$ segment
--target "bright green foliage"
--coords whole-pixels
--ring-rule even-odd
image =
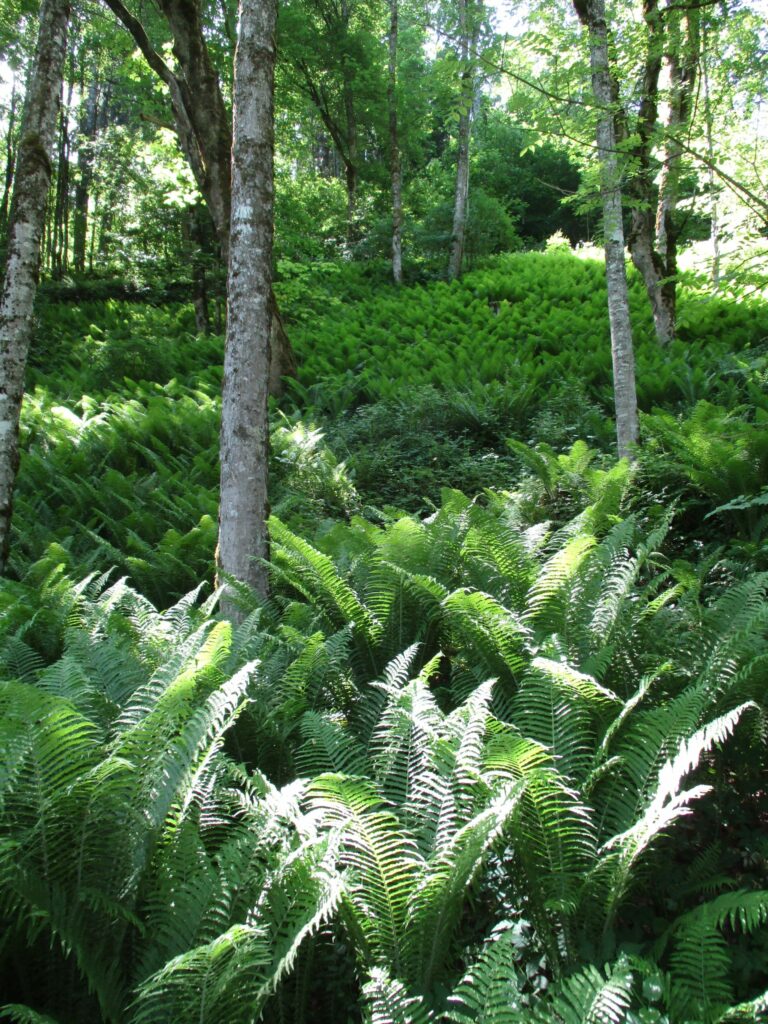
[[[600,268],[557,252],[502,260],[455,285],[404,290],[395,306],[358,267],[285,274],[296,303],[307,289],[319,311],[334,284],[326,319],[306,318],[291,333],[308,370],[292,395],[326,410],[317,427],[289,410],[273,417],[272,597],[263,604],[241,589],[244,622],[236,629],[215,618],[216,595],[201,603],[199,581],[211,575],[215,538],[220,340],[194,337],[187,313],[110,303],[105,310],[64,308],[40,351],[26,410],[11,578],[0,587],[1,794],[0,907],[6,938],[0,950],[10,1020],[100,1022],[254,1021],[500,1024],[697,1024],[758,1019],[764,1008],[766,932],[763,753],[768,612],[760,546],[765,479],[760,305],[689,305],[702,319],[687,348],[663,357],[640,337],[644,379],[665,409],[645,416],[646,448],[636,468],[608,460],[607,373],[595,297]],[[723,541],[719,527],[740,531],[725,553],[701,556],[699,538]],[[709,533],[676,528],[706,514]],[[441,500],[425,518],[396,511],[427,506]],[[573,328],[575,293],[585,321]],[[439,486],[449,479],[475,495]]]
[[[41,938],[54,943],[53,975],[69,974],[69,1006],[93,1020],[90,987],[106,1020],[247,1022],[287,1001],[301,1020],[310,1018],[291,981],[317,986],[308,963],[327,961],[339,930],[362,984],[359,1005],[371,1021],[479,1020],[624,1021],[644,1006],[641,979],[658,975],[669,1018],[713,1024],[744,991],[733,984],[732,949],[768,917],[765,891],[718,882],[718,863],[697,866],[684,827],[694,810],[718,798],[721,750],[759,740],[748,724],[762,717],[768,606],[759,576],[703,606],[699,589],[673,582],[659,552],[667,527],[607,516],[598,530],[589,509],[557,533],[518,526],[515,499],[500,496],[485,507],[451,491],[429,522],[404,517],[384,528],[356,520],[325,535],[322,552],[274,521],[275,596],[234,631],[191,595],[163,614],[124,584],[93,578],[75,586],[45,562],[36,568],[38,592],[7,583],[3,624],[3,782],[2,902],[13,942],[35,961]],[[632,924],[650,899],[658,908],[673,900],[679,911],[659,943]],[[509,915],[528,921],[533,931],[498,930],[467,975],[467,949]],[[49,631],[45,649],[37,649],[29,614]],[[714,880],[707,900],[695,898],[702,869]],[[628,944],[654,967],[620,956]],[[540,965],[530,977],[524,963],[534,950]],[[670,855],[678,858],[678,873],[664,871]],[[278,790],[262,772],[287,780]],[[62,1005],[52,993],[43,1010]]]
[[[505,255],[454,283],[417,287],[368,301],[363,289],[359,301],[296,332],[295,343],[301,357],[300,380],[309,386],[356,371],[358,395],[370,399],[396,396],[402,388],[429,384],[443,388],[462,388],[477,382],[504,382],[518,390],[540,386],[551,399],[562,381],[580,381],[590,397],[611,408],[610,352],[603,266],[568,253],[552,252]],[[737,304],[682,291],[680,339],[663,352],[655,340],[645,294],[639,280],[632,279],[631,299],[637,354],[637,375],[640,406],[649,411],[655,404],[676,407],[704,398],[726,396],[729,406],[739,392],[738,375],[730,372],[720,381],[713,369],[722,361],[724,371],[733,371],[750,360],[750,346],[756,347],[765,337],[768,315],[760,303]]]

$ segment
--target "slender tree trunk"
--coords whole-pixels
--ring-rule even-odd
[[[720,247],[719,214],[717,197],[719,189],[716,183],[714,170],[715,164],[715,158],[713,138],[713,120],[707,63],[708,55],[705,30],[702,25],[702,75],[704,90],[704,106],[708,165],[708,179],[710,202],[710,239],[713,251],[712,262],[712,277],[714,288],[718,290],[720,283]]]
[[[213,221],[223,260],[227,264],[230,241],[232,123],[225,106],[218,77],[207,47],[198,0],[161,0],[159,5],[171,29],[174,41],[174,53],[183,74],[178,77],[153,47],[142,24],[130,13],[121,0],[104,0],[130,33],[149,65],[168,87],[179,144],[189,164]],[[282,377],[295,374],[295,358],[273,294],[271,301],[273,312],[272,365],[270,375],[275,394],[281,393]]]
[[[459,17],[459,29],[462,66],[461,110],[459,118],[457,172],[451,245],[448,272],[448,280],[456,280],[460,275],[463,260],[468,209],[469,181],[469,159],[472,109],[474,97],[474,70],[471,59],[473,57],[471,41],[472,30],[469,23],[468,0],[460,0]]]
[[[194,251],[192,255],[193,279],[193,301],[197,333],[206,335],[210,334],[210,320],[208,306],[208,290],[206,270],[205,238],[206,234],[203,222],[203,212],[198,205],[190,213],[190,239],[194,246]]]
[[[691,115],[700,54],[699,27],[699,12],[693,9],[686,11],[671,10],[666,13],[669,36],[668,58],[670,85],[670,95],[666,129],[665,153],[661,171],[656,219],[656,247],[665,261],[669,265],[668,251],[676,252],[677,231],[674,220],[679,194],[679,184],[682,156],[682,148],[678,135],[688,125]],[[676,266],[668,269],[676,270]]]
[[[343,102],[346,125],[346,147],[348,159],[345,164],[345,175],[347,190],[348,221],[347,228],[348,241],[353,244],[358,238],[357,208],[358,198],[358,134],[354,96],[353,72],[345,49],[342,53]],[[348,0],[341,0],[340,8],[345,48],[349,30],[350,14]]]
[[[668,272],[666,260],[656,248],[654,211],[658,200],[654,182],[655,171],[652,165],[652,153],[658,120],[658,102],[659,82],[664,53],[664,26],[657,0],[644,0],[643,12],[647,35],[647,46],[635,136],[637,140],[632,152],[637,166],[628,185],[628,191],[633,201],[630,217],[630,227],[627,242],[633,262],[642,277],[651,306],[657,338],[661,344],[668,344],[674,335],[676,290],[674,279]]]
[[[69,14],[68,0],[44,0],[40,12],[37,48],[24,106],[15,185],[12,202],[6,270],[0,302],[0,572],[6,572],[14,487],[19,458],[19,422],[27,358],[33,330],[33,312],[46,201],[52,177],[51,157],[55,138],[58,101],[63,75]]]
[[[75,272],[81,274],[85,272],[89,198],[93,174],[93,145],[96,135],[97,114],[99,90],[98,78],[95,71],[89,85],[86,101],[79,128],[77,150],[77,181],[74,194],[73,229],[73,263]]]
[[[16,153],[14,142],[14,137],[16,122],[16,111],[18,99],[16,88],[16,82],[14,77],[12,89],[7,129],[6,148],[6,158],[3,193],[2,200],[0,200],[0,239],[5,237],[8,224],[9,204],[13,184]]]
[[[67,269],[68,222],[69,212],[69,112],[73,91],[73,82],[71,78],[68,85],[66,101],[61,104],[59,123],[59,138],[55,198],[53,213],[52,273],[55,278],[61,278]]]
[[[593,92],[600,111],[597,129],[597,142],[600,171],[607,286],[612,355],[618,451],[620,457],[632,457],[632,451],[639,438],[634,360],[624,248],[620,175],[616,148],[611,79],[608,52],[608,35],[604,0],[573,0],[577,13],[588,32]]]
[[[264,597],[268,590],[268,573],[261,561],[268,557],[268,384],[270,356],[273,220],[274,75],[276,12],[276,0],[241,0],[234,84],[234,122],[232,160],[232,214],[229,251],[228,310],[222,406],[221,449],[221,494],[218,557],[219,571],[253,586]],[[225,597],[223,611],[230,616],[237,614],[233,601]]]
[[[392,196],[392,267],[394,283],[401,285],[403,280],[402,265],[402,229],[403,219],[402,196],[402,179],[401,160],[398,133],[397,83],[398,10],[398,0],[390,0],[390,21],[388,43],[388,81],[387,94],[389,129],[391,186]]]

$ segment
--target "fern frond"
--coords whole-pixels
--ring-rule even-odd
[[[410,994],[401,980],[391,977],[385,968],[373,967],[369,973],[369,977],[363,988],[363,995],[366,1005],[366,1024],[428,1024],[436,1019],[434,1015],[426,1006],[422,997]]]
[[[495,797],[489,806],[457,831],[454,835],[424,867],[410,903],[408,914],[407,944],[412,974],[426,990],[431,988],[443,966],[462,908],[462,900],[492,846],[508,827],[510,820],[517,812],[526,782],[520,781],[507,787]]]
[[[20,1004],[7,1004],[4,1006],[0,1007],[0,1017],[6,1018],[14,1022],[14,1024],[59,1024],[56,1020],[48,1015],[39,1013],[28,1007]]]
[[[366,760],[364,751],[355,739],[341,723],[323,715],[309,711],[302,717],[300,729],[303,741],[296,754],[296,764],[300,776],[306,778],[327,772],[354,775],[365,775]]]
[[[524,1024],[530,1011],[523,1004],[521,994],[512,933],[497,928],[486,944],[479,957],[469,968],[464,977],[449,998],[450,1009],[447,1014],[447,1019],[458,1024]]]
[[[631,828],[605,842],[601,850],[603,854],[615,851],[615,857],[606,859],[599,869],[602,873],[611,860],[608,905],[608,919],[624,895],[629,884],[635,863],[645,852],[655,839],[679,818],[690,813],[689,804],[709,792],[710,786],[700,785],[685,791],[680,790],[684,780],[698,764],[702,756],[716,743],[721,743],[732,734],[744,711],[753,706],[745,704],[709,723],[680,744],[676,755],[662,766],[655,789],[642,815]]]
[[[326,774],[312,781],[307,792],[309,806],[326,827],[340,832],[339,860],[349,870],[345,886],[354,923],[375,961],[392,965],[398,972],[402,969],[408,901],[418,878],[419,870],[423,862],[414,842],[403,830],[394,814],[381,809],[382,800],[369,782]]]
[[[631,970],[625,961],[620,960],[617,964],[605,969],[605,974],[591,964],[563,982],[545,1009],[538,1010],[533,1018],[542,1024],[553,1022],[560,1024],[619,1024],[627,1019],[627,1012],[630,1006],[633,977]]]

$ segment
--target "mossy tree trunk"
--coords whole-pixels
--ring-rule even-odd
[[[38,276],[42,235],[45,223],[46,204],[52,177],[51,157],[55,140],[59,102],[65,60],[69,9],[68,0],[43,0],[40,12],[37,46],[25,100],[10,216],[6,268],[0,302],[0,572],[4,572],[7,564],[14,488],[19,459],[19,422],[27,359],[33,332],[33,312]]]

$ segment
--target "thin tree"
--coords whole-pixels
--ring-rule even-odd
[[[394,282],[399,286],[403,280],[402,265],[402,226],[403,222],[401,157],[398,133],[397,80],[398,14],[398,0],[389,0],[390,12],[390,20],[388,36],[388,81],[387,92],[390,156],[390,167],[392,202],[392,269]]]
[[[173,50],[180,72],[174,71],[153,45],[144,26],[120,0],[103,0],[130,33],[149,66],[168,88],[177,138],[210,214],[224,262],[228,263],[232,198],[230,157],[232,150],[232,119],[227,110],[218,76],[207,44],[199,0],[163,0],[159,5],[173,36]],[[271,390],[274,395],[281,391],[281,377],[295,373],[295,360],[275,299],[272,294],[272,348],[274,355],[271,371]]]
[[[223,385],[221,439],[221,484],[218,557],[220,571],[248,584],[265,597],[268,589],[267,572],[262,560],[268,556],[268,395],[270,346],[274,185],[274,87],[276,0],[241,0],[235,65],[232,167],[232,210],[229,249],[228,286],[228,312]],[[236,617],[233,601],[225,596],[224,613]]]
[[[463,259],[468,211],[469,185],[469,159],[472,112],[475,96],[475,61],[479,27],[479,18],[476,12],[470,10],[470,0],[459,0],[459,35],[460,59],[462,68],[458,136],[457,170],[451,243],[448,273],[449,280],[455,280],[460,276]]]
[[[69,10],[69,0],[43,0],[36,51],[25,98],[9,226],[6,268],[0,302],[0,572],[4,572],[7,564],[14,488],[19,459],[19,422],[26,364],[33,331],[33,311],[39,267],[41,241],[45,220],[45,209],[52,176],[51,158],[56,134],[58,108],[65,61]]]
[[[5,172],[2,199],[0,199],[0,239],[4,238],[8,222],[9,205],[13,182],[16,157],[15,140],[18,97],[16,86],[16,79],[14,75],[7,123]]]
[[[75,272],[81,274],[85,273],[88,225],[89,199],[93,176],[94,143],[96,136],[98,108],[100,95],[100,82],[98,70],[94,68],[86,92],[83,73],[81,80],[81,93],[85,93],[85,99],[81,109],[78,130],[77,153],[77,174],[74,195],[73,228],[73,264]]]
[[[577,15],[588,32],[592,85],[599,114],[596,134],[599,159],[606,273],[611,341],[618,452],[620,457],[630,457],[639,437],[633,344],[629,308],[622,215],[622,200],[614,118],[614,89],[610,71],[608,51],[608,32],[604,0],[573,0]]]
[[[633,261],[643,279],[651,306],[657,338],[661,344],[667,344],[675,337],[677,285],[677,238],[679,230],[676,217],[682,156],[682,134],[691,120],[700,48],[698,10],[671,3],[661,10],[658,0],[643,0],[643,13],[647,39],[639,108],[633,137],[635,141],[628,152],[636,164],[627,188],[632,201],[631,224],[627,240]],[[664,155],[657,189],[654,150],[658,141],[657,132],[659,117],[659,81],[665,55],[670,81],[667,119],[664,128]]]

